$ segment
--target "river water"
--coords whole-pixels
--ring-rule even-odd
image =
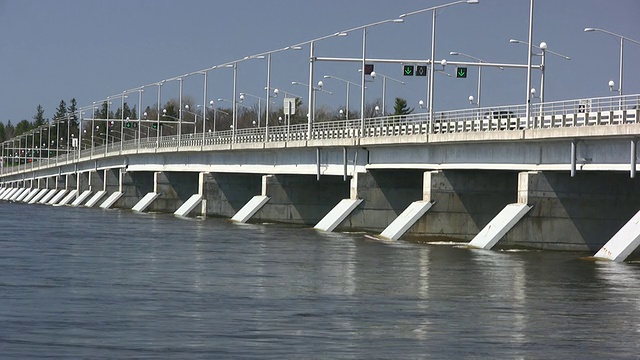
[[[640,263],[599,263],[580,258],[588,254],[532,251],[506,252],[471,250],[447,244],[391,243],[366,239],[363,234],[323,233],[308,228],[278,224],[235,224],[223,219],[184,219],[164,214],[141,214],[128,211],[0,203],[0,359],[110,359],[114,358],[159,359],[640,359]]]

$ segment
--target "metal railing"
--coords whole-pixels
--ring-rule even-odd
[[[518,105],[467,109],[436,112],[431,123],[428,113],[419,113],[397,116],[386,116],[365,119],[363,125],[360,119],[315,122],[309,135],[308,124],[301,124],[270,126],[268,130],[263,127],[253,127],[238,129],[234,132],[230,130],[203,133],[183,134],[179,140],[177,135],[155,136],[135,138],[121,142],[116,141],[80,150],[68,151],[57,157],[34,159],[39,161],[4,167],[2,176],[31,170],[56,166],[92,159],[129,153],[156,151],[196,151],[215,145],[288,142],[295,141],[382,137],[397,137],[411,135],[443,134],[482,131],[513,131],[527,129],[541,129],[586,126],[605,126],[640,123],[640,94],[632,95],[560,101],[532,104],[530,120],[526,118],[526,105]],[[6,158],[11,163],[11,156]]]

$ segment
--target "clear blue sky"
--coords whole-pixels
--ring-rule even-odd
[[[346,29],[398,16],[403,13],[443,4],[451,1],[404,0],[400,1],[376,0],[271,1],[257,0],[235,1],[180,0],[0,0],[0,121],[16,123],[23,119],[31,121],[39,103],[45,108],[45,117],[50,118],[61,100],[76,98],[80,107],[126,90],[266,51],[302,42]],[[534,44],[546,41],[549,49],[570,56],[569,61],[548,54],[547,62],[546,100],[609,96],[608,80],[618,81],[619,59],[619,40],[602,33],[584,33],[584,27],[599,27],[640,41],[640,0],[535,0]],[[527,46],[509,43],[510,38],[527,40],[529,0],[481,0],[478,5],[457,5],[438,12],[436,60],[464,60],[450,55],[449,51],[459,51],[493,62],[526,64]],[[429,59],[432,15],[425,13],[406,18],[405,24],[384,24],[368,31],[367,55],[374,58]],[[526,70],[484,69],[482,105],[492,106],[525,103]],[[308,45],[302,50],[273,55],[272,86],[302,95],[307,93],[303,87],[290,85],[292,81],[308,82]],[[435,110],[458,109],[469,107],[468,96],[476,93],[477,69],[470,68],[467,80],[436,75]],[[403,77],[400,64],[376,64],[376,72],[406,81],[406,85],[387,82],[387,107],[397,95],[406,99],[413,108],[426,96],[426,78]],[[266,76],[265,60],[253,60],[239,65],[238,91],[263,96]],[[317,43],[317,56],[361,57],[361,32]],[[624,90],[625,94],[640,93],[640,45],[625,42],[625,63]],[[232,70],[221,69],[210,72],[209,99],[232,98]],[[316,83],[326,73],[359,83],[358,64],[322,62],[316,66]],[[345,83],[325,78],[324,84],[334,95],[318,94],[318,106],[326,105],[336,109],[345,104]],[[184,93],[202,104],[202,76],[195,75],[184,79]],[[367,103],[382,98],[382,83],[379,79],[368,84]],[[178,97],[178,81],[163,86],[162,102]],[[155,90],[147,88],[142,106],[156,104]],[[359,109],[359,89],[352,86],[351,109]],[[534,87],[539,88],[540,72],[534,71],[532,81]],[[454,74],[455,68],[450,66],[445,70]]]

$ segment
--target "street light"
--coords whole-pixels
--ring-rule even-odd
[[[179,76],[164,80],[164,82],[174,81],[175,80],[179,81],[179,100],[178,109],[179,107],[177,122],[178,120],[178,126],[177,135],[178,141],[177,143],[179,147],[181,143],[182,125],[183,116],[182,115],[182,103],[183,81],[184,78],[191,74],[186,74]],[[166,113],[166,109],[162,111]]]
[[[237,86],[238,63],[241,62],[253,59],[264,59],[266,56],[258,54],[258,55],[247,56],[242,59],[234,61],[231,63],[225,64],[222,66],[233,68],[233,95],[232,102],[233,106],[232,111],[233,109],[232,124],[231,128],[232,130],[232,141],[235,142],[237,126],[237,99],[236,101]]]
[[[309,72],[309,84],[313,84],[314,80],[314,64],[316,60],[314,50],[316,42],[334,37],[339,37],[348,35],[344,32],[337,32],[332,34],[310,40],[291,46],[291,48],[299,48],[303,45],[309,44],[310,48],[310,53],[309,57],[310,61]],[[309,109],[311,109],[315,106],[313,98],[315,93],[312,86],[308,85],[308,99]],[[308,139],[311,139],[312,131],[312,124],[314,120],[312,116],[313,115],[310,110],[308,113],[308,120],[307,135]],[[267,85],[267,92],[271,91],[270,90],[270,85]]]
[[[215,108],[214,105],[215,104],[213,100],[212,99],[209,103],[210,107],[213,112],[213,121],[212,128],[208,131],[210,132],[214,131],[213,132],[215,135],[216,127],[216,113],[220,112],[221,113],[228,116],[229,114],[226,112]],[[204,124],[203,123],[203,133],[205,130]],[[206,109],[205,107],[204,113],[206,114]],[[206,116],[204,118],[206,122]]]
[[[540,54],[533,54],[541,57],[541,62],[540,66],[541,72],[540,95],[540,100],[543,104],[544,100],[545,80],[545,60],[547,52],[562,58],[566,60],[572,60],[569,56],[564,55],[547,49],[547,42],[541,42],[539,46],[532,45],[532,47],[542,51]],[[510,39],[509,42],[512,43],[516,43],[528,45],[530,44],[528,42],[514,39]]]
[[[190,106],[187,104],[185,104],[184,108],[187,113],[194,115],[194,123],[193,121],[194,129],[193,133],[195,137],[195,135],[197,130],[197,118],[198,114],[194,112],[190,111],[189,112]],[[200,105],[195,106],[198,107],[200,107]],[[203,115],[203,120],[204,118],[204,113]],[[204,123],[204,120],[203,121]]]
[[[240,93],[239,94],[240,102],[243,102],[246,95],[247,96],[252,97],[258,100],[258,115],[257,120],[258,118],[257,126],[260,127],[261,119],[261,101],[264,100],[267,104],[267,112],[269,107],[268,108],[269,101],[261,97],[247,93],[243,92],[242,92]],[[265,121],[268,121],[268,117],[267,117]]]
[[[346,120],[349,120],[349,111],[350,107],[349,104],[350,104],[349,100],[350,92],[350,85],[352,84],[357,86],[361,86],[361,85],[341,78],[330,75],[324,75],[323,78],[328,79],[333,79],[341,81],[345,83],[346,83]]]
[[[232,110],[232,114],[238,114],[237,113],[237,108],[238,106],[242,106],[246,108],[251,109],[251,107],[241,103],[241,102],[236,101],[234,96],[234,100],[231,100],[220,98],[217,99],[218,102],[227,102],[231,103],[234,108]],[[235,142],[235,137],[237,126],[237,115],[236,115],[236,119],[232,122],[231,126],[232,132],[232,136]]]
[[[272,97],[277,98],[280,92],[284,93],[285,97],[285,98],[293,96],[294,97],[302,99],[303,97],[294,93],[284,90],[280,88],[276,88],[273,90],[274,94]]]
[[[405,19],[398,18],[393,19],[389,19],[376,22],[360,26],[350,29],[342,31],[341,33],[347,34],[354,31],[361,30],[363,31],[362,38],[362,58],[361,69],[366,69],[366,36],[368,28],[377,26],[382,24],[389,23],[403,23]],[[360,136],[364,136],[364,129],[365,125],[364,121],[365,117],[365,112],[366,76],[366,72],[362,70],[361,77],[361,104],[360,113],[361,121],[360,132]]]
[[[266,96],[267,100],[270,96],[271,86],[271,55],[280,52],[290,50],[300,50],[303,48],[299,45],[289,46],[282,48],[254,55],[258,58],[264,58],[266,55],[267,61],[267,81],[265,89],[266,91]],[[268,131],[270,111],[270,102],[266,100],[265,113],[265,139],[269,138],[268,137]],[[278,92],[275,88],[274,92],[276,97]],[[260,117],[257,122],[260,123]]]
[[[463,3],[470,4],[478,4],[480,0],[461,0],[437,6],[415,11],[409,13],[401,14],[398,18],[403,18],[409,16],[429,11],[432,11],[432,29],[431,50],[430,63],[429,94],[428,93],[429,99],[428,107],[429,115],[429,133],[431,133],[433,129],[433,115],[434,111],[433,106],[434,92],[433,94],[434,86],[434,65],[436,38],[436,20],[437,10],[443,8]]]
[[[299,85],[311,88],[312,90],[312,99],[313,107],[310,106],[309,111],[309,117],[313,119],[315,119],[316,98],[316,93],[319,91],[326,93],[330,95],[333,95],[333,93],[322,88],[323,87],[323,83],[322,81],[318,81],[317,87],[315,86],[312,87],[308,84],[300,82],[294,81],[291,82],[292,85]]]
[[[382,107],[383,115],[387,114],[386,113],[386,80],[389,79],[394,81],[403,85],[405,84],[405,82],[386,75],[384,75],[378,72],[373,71],[370,76],[374,79],[378,76],[382,77],[383,81],[382,86],[383,90],[382,95]],[[361,68],[360,71],[362,71]]]
[[[589,32],[598,31],[616,37],[620,39],[620,50],[619,73],[619,83],[618,92],[621,97],[623,94],[623,62],[624,40],[627,40],[633,43],[640,45],[640,41],[634,40],[624,36],[605,30],[597,28],[592,28],[588,27],[584,29],[585,32]],[[609,81],[609,86],[612,91],[615,85],[613,81]],[[622,99],[620,99],[620,103],[622,103]]]
[[[477,94],[476,103],[478,108],[482,107],[481,106],[481,80],[482,66],[478,66],[478,75]],[[469,58],[477,61],[480,63],[487,62],[483,60],[474,56],[469,55],[461,52],[452,51],[448,54],[456,56],[461,56]],[[470,104],[473,104],[474,99],[472,95],[469,98]],[[502,67],[498,67],[502,70],[504,70],[504,68]]]

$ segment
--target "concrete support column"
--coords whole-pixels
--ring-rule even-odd
[[[208,215],[231,218],[255,195],[261,194],[261,188],[262,174],[212,173],[201,173],[202,181],[203,201],[205,209],[204,212]]]
[[[264,177],[262,195],[270,197],[269,201],[253,216],[251,220],[266,221],[273,221],[309,225],[314,225],[319,221],[341,200],[349,196],[349,186],[343,180],[341,176],[324,176],[319,179],[312,175],[273,175]]]
[[[640,208],[640,184],[629,178],[627,173],[599,172],[582,172],[574,178],[569,173],[553,172],[521,172],[518,181],[518,202],[534,206],[527,215],[506,235],[501,244],[511,246],[557,250],[598,251]]]
[[[55,188],[58,189],[66,189],[66,177],[62,175],[56,175],[55,178]]]
[[[102,184],[102,188],[98,189],[96,186],[94,190],[100,190],[107,191],[107,193],[111,194],[117,191],[121,191],[121,174],[122,170],[118,168],[114,169],[106,169],[100,172]]]
[[[373,170],[365,173],[355,173],[351,181],[349,198],[364,200],[341,225],[341,227],[371,231],[379,233],[395,220],[412,202],[422,199],[423,195],[422,186],[422,177],[423,171],[417,170],[399,170],[395,171]]]
[[[199,173],[191,172],[156,172],[154,175],[154,192],[158,193],[161,195],[151,203],[147,209],[147,211],[165,212],[172,213],[176,210],[187,200],[194,194],[198,193]]]
[[[92,180],[92,173],[94,173],[94,171],[90,171],[88,172],[76,173],[76,189],[77,189],[79,193],[81,193],[86,190],[91,190]]]
[[[78,174],[76,173],[73,173],[64,175],[63,174],[65,183],[64,188],[67,190],[77,190],[78,188]]]
[[[424,172],[424,191],[423,200],[435,202],[432,208],[410,229],[409,234],[438,238],[461,240],[470,240],[498,214],[507,204],[515,202],[517,195],[517,188],[516,183],[517,173],[505,171],[453,170]]]
[[[88,172],[88,190],[91,190],[93,192],[104,190],[105,184],[105,171],[102,171],[98,170],[96,171],[92,171]]]
[[[154,190],[154,172],[130,172],[128,171],[121,173],[121,179],[119,179],[119,183],[120,190],[124,194],[113,204],[112,208],[129,209],[133,208],[134,205],[148,193]]]
[[[202,199],[200,205],[200,215],[205,218],[206,218],[207,214],[207,199],[205,195],[205,180],[208,174],[210,173],[203,172],[199,173],[198,180],[198,193],[201,197]]]

